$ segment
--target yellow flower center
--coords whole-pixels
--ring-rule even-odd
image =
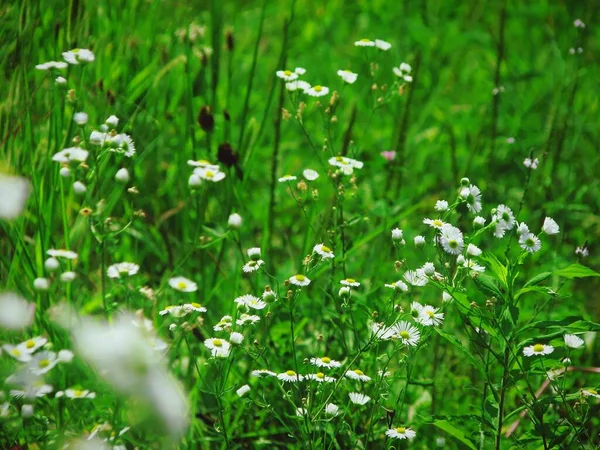
[[[296,375],[295,371],[289,370],[285,372],[286,375],[292,377]]]
[[[344,70],[342,71],[348,74],[353,73],[349,70]]]
[[[432,311],[426,311],[426,314],[431,318],[435,317],[434,316],[434,312]]]
[[[544,345],[540,344],[535,344],[533,347],[533,351],[537,353],[543,352],[544,348],[545,348]]]
[[[363,43],[371,42],[370,39],[364,38],[359,41],[361,42],[365,42]]]
[[[221,340],[219,339],[214,339],[213,341],[213,345],[216,347],[221,347],[223,344]]]
[[[285,76],[289,76],[293,73],[289,70],[285,70],[284,73]]]
[[[44,359],[39,361],[39,367],[41,368],[45,368],[49,366],[50,365],[50,361],[48,359]]]
[[[80,390],[74,390],[73,392],[73,396],[76,397],[82,397],[84,395],[84,391]]]
[[[321,360],[323,363],[328,364],[332,361],[331,360],[329,357],[322,357]]]
[[[197,163],[201,165],[210,165],[210,162],[205,160],[198,160]]]
[[[315,87],[314,85],[314,90],[317,92],[321,92],[323,90],[322,86],[318,85],[316,85]]]
[[[323,245],[321,248],[322,251],[325,252],[331,252],[331,249],[328,247]]]
[[[403,339],[408,339],[409,337],[409,333],[406,331],[402,331],[401,330],[400,335]]]
[[[197,308],[201,308],[201,305],[198,303],[192,302],[191,305],[192,307]]]
[[[324,373],[320,372],[316,374],[316,377],[320,379],[323,379],[325,377]]]
[[[364,374],[365,373],[358,369],[355,369],[354,372],[356,375],[363,376]]]
[[[208,178],[212,178],[214,177],[214,173],[211,171],[207,171],[206,170],[205,175]]]
[[[28,340],[26,343],[26,347],[29,349],[33,348],[34,346],[35,348],[35,342],[32,340]]]
[[[21,356],[21,354],[20,350],[16,349],[13,349],[11,352],[11,354],[18,357],[19,356]]]
[[[296,275],[296,280],[301,282],[305,280],[307,278],[303,275]]]
[[[395,429],[397,433],[401,434],[405,434],[406,430],[404,427],[398,427]]]
[[[597,395],[597,391],[594,389],[589,389],[585,390],[590,394],[593,395]]]
[[[184,281],[180,281],[177,283],[177,287],[181,289],[183,289],[187,288],[187,283]]]
[[[349,283],[353,283],[357,282],[355,280],[351,278],[347,278],[345,281]]]
[[[440,227],[444,224],[443,223],[441,220],[437,219],[433,221],[434,226],[439,227]]]

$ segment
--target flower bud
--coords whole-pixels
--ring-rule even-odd
[[[234,213],[229,216],[228,221],[228,225],[232,228],[240,228],[242,224],[242,218],[239,214],[235,213]]]
[[[125,184],[126,183],[130,180],[130,176],[128,171],[126,168],[122,168],[117,171],[117,172],[115,176],[115,179],[117,182]]]

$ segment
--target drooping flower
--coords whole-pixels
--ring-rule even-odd
[[[384,41],[384,40],[377,39],[373,42],[375,42],[375,46],[381,50],[385,51],[389,50],[392,46],[389,42]]]
[[[565,334],[564,337],[564,341],[566,346],[572,348],[577,349],[583,346],[585,341],[576,335],[570,334]]]
[[[352,370],[348,370],[345,374],[346,377],[355,380],[364,381],[362,382],[367,382],[371,380],[371,378],[365,374],[362,370],[358,369],[354,369]]]
[[[351,392],[353,393],[349,393],[349,397],[352,403],[357,404],[362,406],[369,402],[371,399],[369,396],[361,393]]]
[[[542,231],[548,235],[553,235],[558,234],[560,230],[559,226],[556,222],[555,220],[550,217],[546,217],[543,224]]]

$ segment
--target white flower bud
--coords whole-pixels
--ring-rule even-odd
[[[55,258],[54,257],[50,257],[44,262],[44,266],[47,271],[52,272],[56,270],[60,267],[59,261]]]
[[[107,126],[115,127],[118,125],[119,119],[115,115],[111,115],[111,116],[107,118],[105,122]]]
[[[195,174],[192,174],[189,179],[188,182],[189,186],[192,187],[199,187],[202,183],[202,178],[199,176]]]
[[[71,176],[71,170],[67,167],[62,167],[59,172],[60,176],[64,178],[66,178]]]
[[[421,247],[425,245],[426,241],[424,237],[419,235],[414,237],[414,245],[418,247]]]
[[[128,171],[126,168],[122,168],[117,171],[117,172],[115,176],[115,179],[117,182],[125,184],[126,183],[130,180],[130,176]]]
[[[80,182],[81,181],[76,181],[73,185],[73,189],[76,195],[84,195],[87,190],[87,188],[84,183]]]
[[[242,343],[244,339],[244,337],[241,333],[237,332],[233,332],[230,336],[230,343],[238,345]]]
[[[29,404],[23,404],[21,410],[21,416],[24,418],[29,418],[33,416],[34,412],[34,410],[33,405]]]
[[[234,213],[229,216],[228,221],[228,225],[233,228],[240,228],[242,224],[242,218],[239,214],[235,213]]]
[[[396,228],[391,231],[392,235],[392,240],[397,241],[399,241],[403,239],[403,232],[401,229],[397,228]]]
[[[85,125],[88,121],[88,114],[84,112],[79,112],[74,114],[74,120],[77,124],[81,126]]]
[[[64,85],[68,82],[67,81],[64,77],[60,76],[55,79],[55,83],[58,85]]]
[[[60,280],[66,283],[71,282],[76,278],[76,273],[71,271],[61,273]]]
[[[36,278],[33,283],[34,289],[38,291],[44,291],[48,290],[50,284],[48,279],[44,278]]]

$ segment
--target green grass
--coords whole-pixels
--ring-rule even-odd
[[[580,389],[598,387],[598,338],[597,273],[573,264],[599,268],[595,242],[600,234],[597,60],[600,39],[594,2],[396,2],[384,1],[88,2],[10,2],[0,7],[0,70],[5,93],[0,110],[0,171],[25,176],[34,188],[21,218],[0,222],[0,289],[17,293],[37,304],[36,322],[23,332],[0,332],[1,343],[15,344],[35,336],[46,336],[56,349],[73,348],[76,354],[72,365],[59,364],[45,378],[58,391],[75,385],[97,392],[96,400],[58,399],[54,393],[36,400],[33,418],[19,415],[24,401],[9,397],[10,383],[1,384],[11,409],[0,421],[0,445],[51,448],[107,422],[115,431],[131,427],[119,440],[129,448],[434,448],[441,437],[447,448],[592,448],[599,443],[598,401],[580,396]],[[160,412],[143,388],[119,390],[102,378],[72,339],[77,330],[58,325],[51,311],[64,302],[80,313],[117,324],[124,311],[136,311],[152,321],[157,335],[168,344],[163,364],[179,382],[189,405],[189,426],[170,435]],[[471,215],[460,201],[444,217],[486,252],[477,260],[487,271],[474,279],[456,269],[456,260],[430,244],[435,233],[421,222],[438,215],[433,206],[442,198],[454,205],[463,176],[482,189],[486,226],[496,205],[507,204],[536,234],[548,215],[560,224],[560,235],[542,237],[542,250],[525,258],[515,237],[494,238],[489,231],[475,235]],[[268,284],[279,294],[279,301],[258,312],[261,322],[243,329],[244,342],[228,359],[211,358],[204,339],[229,336],[212,328],[225,315],[240,316],[232,300],[243,294],[261,295]],[[346,380],[309,392],[309,382],[295,386],[250,377],[250,371],[261,368],[310,374],[308,359],[325,355],[344,363],[334,377],[358,366],[374,380],[363,385]],[[443,327],[421,327],[422,338],[417,350],[370,339],[370,322],[408,319],[412,300],[444,309]],[[232,145],[243,175],[221,163],[226,179],[190,189],[188,160],[217,161],[220,144]],[[116,129],[133,137],[137,151],[133,159],[89,145],[89,137],[112,113],[121,119]],[[304,80],[337,91],[337,102],[288,93],[275,71],[305,67]],[[428,261],[449,278],[393,296],[384,286]],[[533,394],[567,354],[561,335],[587,332],[585,349],[571,351],[573,370],[532,402]],[[62,70],[68,86],[55,85],[57,73],[35,70],[35,64],[62,59],[61,53],[76,47],[93,49],[96,61]],[[62,178],[52,155],[73,144],[73,137],[91,151],[85,167],[73,166],[71,178]],[[80,254],[76,262],[62,262],[61,271],[74,270],[78,278],[67,285],[44,269],[47,249],[68,248]],[[108,266],[124,260],[141,265],[138,275],[116,282],[105,274]],[[339,174],[326,160],[340,154],[365,162],[351,177]],[[193,300],[209,311],[178,319],[158,311]],[[241,272],[250,247],[261,247],[265,269],[249,275]],[[337,257],[320,263],[302,264],[318,242],[330,246]],[[412,427],[418,435],[411,443],[385,438],[385,430],[403,425]],[[544,359],[522,357],[523,347],[539,342],[557,347]],[[182,275],[199,284],[195,293],[177,293],[167,280]],[[391,69],[404,61],[412,65],[413,82],[400,87]],[[339,297],[340,280],[351,276],[362,283],[346,303]],[[278,183],[286,173],[300,177],[306,167],[321,173],[315,182]],[[389,51],[353,46],[363,37],[390,41]],[[308,274],[312,285],[299,291],[283,283],[296,273]],[[21,365],[4,352],[0,357],[0,381]],[[198,123],[199,112],[208,105],[214,116],[214,131],[206,132]],[[179,39],[176,31],[194,24],[206,28],[196,40]],[[340,405],[340,416],[325,422],[320,413],[328,401]],[[364,406],[351,405],[347,393],[364,391],[373,399]],[[346,86],[336,74],[340,68],[358,73],[358,82]],[[389,233],[396,227],[403,229],[406,246],[393,246]],[[41,276],[52,280],[48,292],[35,291],[32,281]],[[125,186],[113,180],[119,168],[127,168],[132,178]],[[88,112],[89,122],[81,128],[71,120],[77,111]],[[233,211],[244,218],[239,231],[226,225]],[[78,197],[71,186],[77,179],[88,185],[86,194]],[[310,414],[300,419],[294,412],[307,397]],[[539,158],[539,168],[530,171],[522,164],[525,157]],[[423,234],[429,243],[422,249],[415,248],[412,237]],[[522,411],[526,414],[509,438],[505,432]],[[149,285],[157,296],[151,301],[138,291]],[[234,391],[246,383],[253,389],[241,399]],[[193,328],[169,331],[169,324],[186,322]],[[388,163],[379,153],[395,149],[396,159]],[[440,291],[451,291],[454,301],[442,304]],[[590,256],[581,259],[574,249],[589,246]],[[393,375],[387,380],[375,375],[386,367]],[[526,282],[541,273],[547,274],[527,287]],[[141,362],[136,371],[155,370]],[[475,326],[489,333],[481,340]],[[572,26],[578,17],[587,27]]]

